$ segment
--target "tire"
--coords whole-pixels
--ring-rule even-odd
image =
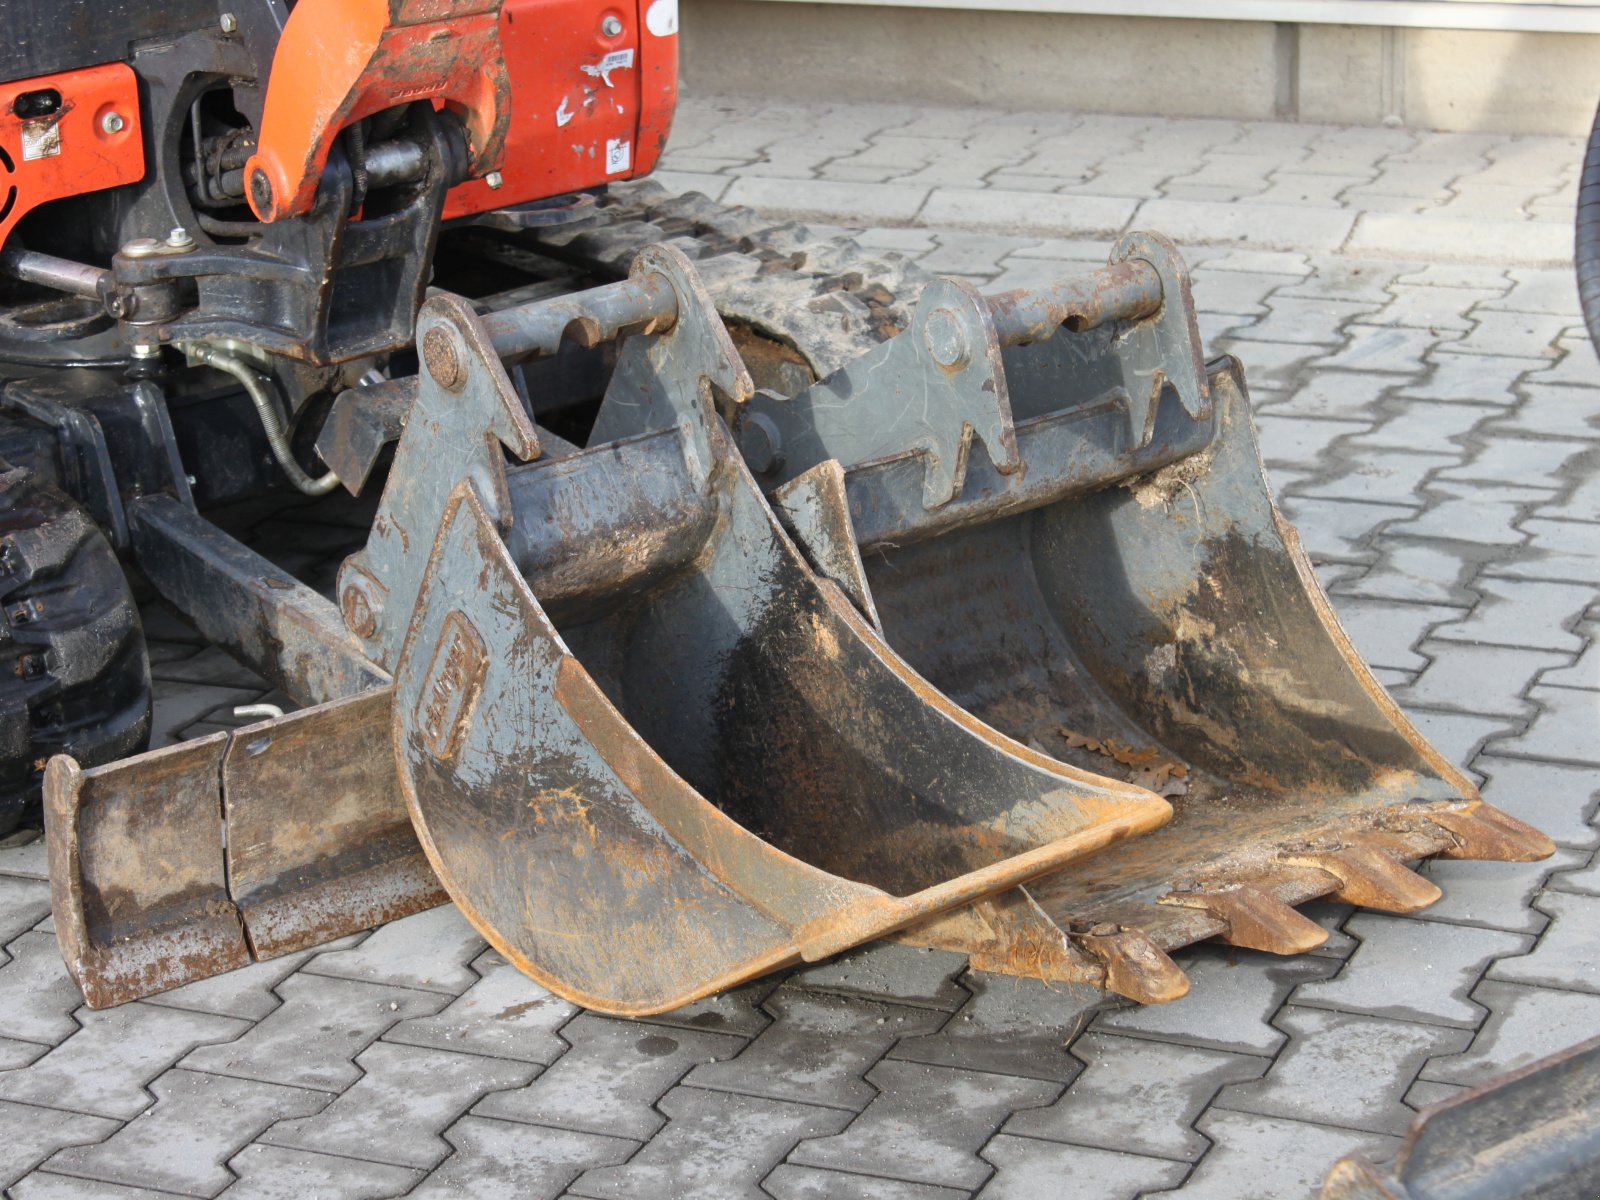
[[[148,742],[151,714],[150,672],[139,617],[117,557],[92,518],[63,491],[0,461],[0,836],[39,822],[43,767],[49,756],[64,751],[86,766],[100,765],[141,750]]]
[[[1597,108],[1596,117],[1589,136],[1580,180],[1576,219],[1575,260],[1580,301],[1593,346],[1600,352],[1600,108]]]

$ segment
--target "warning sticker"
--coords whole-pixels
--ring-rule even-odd
[[[36,160],[61,154],[60,121],[52,118],[24,122],[21,129],[22,157],[24,161]]]
[[[631,165],[631,143],[628,139],[615,138],[607,140],[606,149],[605,170],[608,175],[627,172]]]
[[[630,49],[609,52],[596,64],[583,64],[580,69],[585,73],[600,78],[607,88],[614,86],[610,77],[613,71],[632,67],[634,63],[634,50]]]

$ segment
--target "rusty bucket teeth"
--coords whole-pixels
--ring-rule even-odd
[[[1161,897],[1159,903],[1202,910],[1226,926],[1226,931],[1217,938],[1231,945],[1282,955],[1303,953],[1322,945],[1328,938],[1327,931],[1270,892],[1243,884],[1227,884],[1173,892]]]
[[[1453,859],[1522,862],[1538,861],[1551,856],[1555,850],[1555,843],[1542,832],[1482,800],[1458,806],[1446,806],[1425,810],[1418,819],[1441,828],[1450,835],[1450,844],[1436,853],[1439,857]]]
[[[1405,866],[1383,849],[1369,841],[1353,840],[1338,847],[1285,850],[1283,860],[1293,865],[1313,867],[1335,877],[1339,885],[1330,893],[1337,900],[1386,912],[1407,913],[1421,910],[1439,899],[1443,893],[1435,884]]]
[[[1142,1004],[1160,1004],[1178,1000],[1188,993],[1190,986],[1188,977],[1156,942],[1138,928],[1100,922],[1080,931],[1070,930],[1072,941],[1104,965],[1105,975],[1103,986],[1107,990]]]

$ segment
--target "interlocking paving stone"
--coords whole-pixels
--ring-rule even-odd
[[[1269,466],[1292,465],[1314,468],[1326,463],[1329,444],[1337,439],[1366,430],[1370,423],[1331,420],[1320,418],[1281,417],[1263,412],[1255,422],[1261,456]]]
[[[1471,766],[1483,746],[1516,725],[1515,718],[1477,716],[1469,714],[1435,711],[1412,707],[1406,713],[1418,729],[1449,762],[1461,766],[1469,776],[1477,775],[1476,766]]]
[[[227,1164],[239,1179],[220,1194],[228,1200],[382,1200],[408,1194],[412,1185],[421,1178],[421,1173],[412,1169],[373,1162],[254,1144],[237,1153]]]
[[[1228,314],[1255,317],[1266,313],[1266,300],[1269,294],[1294,284],[1302,283],[1301,275],[1220,270],[1204,267],[1194,271],[1192,288],[1196,312],[1215,315]]]
[[[421,1015],[435,1013],[447,1000],[435,993],[301,973],[286,979],[277,989],[284,1003],[232,1043],[198,1049],[181,1064],[187,1067],[250,1079],[340,1092],[361,1078],[353,1057],[396,1023]]]
[[[29,1067],[0,1075],[0,1097],[52,1107],[66,1105],[74,1111],[127,1119],[136,1115],[151,1103],[145,1085],[198,1045],[229,1040],[243,1034],[250,1026],[234,1019],[144,1005],[137,1002],[97,1012],[81,1008],[76,1016],[82,1027]]]
[[[760,1181],[802,1139],[837,1133],[853,1118],[848,1112],[772,1099],[680,1086],[662,1098],[658,1107],[668,1118],[668,1124],[626,1164],[591,1169],[569,1188],[571,1195],[618,1200],[652,1200],[664,1196],[766,1199]]]
[[[1292,205],[1261,204],[1248,206],[1209,200],[1151,199],[1140,205],[1132,220],[1132,228],[1160,230],[1179,243],[1215,241],[1244,242],[1252,246],[1293,251],[1336,251],[1350,234],[1356,214],[1335,210],[1321,210]]]
[[[1591,768],[1483,755],[1473,764],[1490,777],[1482,789],[1483,798],[1539,829],[1561,844],[1590,848],[1600,844],[1600,832],[1589,822],[1600,787]]]
[[[277,1119],[312,1114],[329,1102],[326,1094],[311,1090],[174,1069],[149,1084],[156,1103],[100,1144],[63,1150],[48,1160],[50,1170],[114,1183],[211,1196],[233,1181],[224,1162]]]
[[[1522,695],[1540,672],[1570,662],[1572,657],[1564,652],[1475,645],[1470,643],[1426,641],[1417,648],[1432,660],[1410,686],[1397,690],[1396,696],[1403,704],[1459,710],[1493,716],[1530,717],[1537,707]]]
[[[9,876],[41,880],[47,880],[47,870],[44,839],[41,834],[27,830],[20,830],[4,839],[0,839],[0,843],[9,843],[0,848],[0,876]]]
[[[1323,481],[1301,489],[1302,495],[1327,496],[1392,503],[1415,503],[1417,494],[1426,479],[1440,469],[1459,461],[1458,456],[1432,449],[1426,453],[1384,448],[1358,450],[1351,447],[1330,456]]]
[[[1588,640],[1584,650],[1574,662],[1567,666],[1548,669],[1542,673],[1538,682],[1541,686],[1600,690],[1600,635],[1600,630],[1591,622],[1586,622],[1576,631]]]
[[[1529,689],[1528,696],[1540,709],[1526,733],[1513,742],[1496,742],[1493,747],[1496,752],[1514,756],[1600,764],[1600,691],[1554,687],[1535,686]]]
[[[431,1168],[450,1152],[440,1133],[485,1093],[525,1085],[538,1070],[537,1065],[395,1045],[379,1042],[356,1057],[364,1077],[314,1115],[280,1122],[259,1139],[266,1144],[355,1157],[370,1157],[383,1162],[420,1168]]]
[[[1052,1106],[1018,1112],[1004,1126],[1005,1133],[1152,1156],[1193,1161],[1206,1152],[1207,1142],[1192,1130],[1193,1121],[1224,1085],[1258,1078],[1268,1065],[1262,1058],[1090,1032],[1074,1042],[1072,1052],[1085,1063],[1085,1071]]]
[[[1537,984],[1600,993],[1600,897],[1586,895],[1550,892],[1535,901],[1535,906],[1551,917],[1536,946],[1525,956],[1502,959],[1491,968],[1490,977],[1496,980]]]
[[[267,1016],[282,1003],[276,992],[277,987],[305,963],[312,953],[308,951],[259,962],[146,998],[144,1002],[169,1007],[212,1013],[255,1021]]]
[[[30,1174],[6,1193],[13,1200],[172,1200],[173,1193],[120,1185],[52,1173],[41,1170]]]
[[[1298,987],[1290,1003],[1476,1028],[1485,1013],[1467,997],[1494,958],[1525,952],[1530,939],[1506,932],[1360,911],[1346,922],[1344,928],[1361,942],[1338,976]]]
[[[1590,860],[1587,866],[1580,866],[1575,869],[1565,870],[1559,866],[1555,869],[1560,873],[1553,874],[1546,883],[1551,890],[1575,892],[1590,895],[1600,895],[1600,860]]]
[[[1476,601],[1476,595],[1461,582],[1477,573],[1480,565],[1467,557],[1460,546],[1384,536],[1377,544],[1378,560],[1371,569],[1338,589],[1339,594],[1369,598],[1468,606]],[[1439,669],[1441,653],[1425,642],[1417,651],[1433,658],[1433,663],[1421,673]],[[1465,699],[1457,692],[1450,692],[1442,698],[1453,701]],[[1525,680],[1515,684],[1519,687],[1527,686]]]
[[[1496,928],[1519,933],[1539,933],[1548,919],[1529,903],[1542,886],[1561,886],[1555,881],[1568,877],[1550,874],[1585,858],[1587,852],[1560,847],[1552,858],[1532,863],[1514,863],[1432,859],[1420,869],[1444,891],[1444,896],[1425,911],[1427,919]]]
[[[1213,1109],[1198,1119],[1196,1128],[1215,1145],[1177,1192],[1147,1192],[1148,1200],[1173,1195],[1185,1200],[1277,1200],[1315,1196],[1333,1162],[1349,1153],[1361,1153],[1377,1161],[1387,1161],[1398,1147],[1398,1139],[1321,1125]]]
[[[1570,460],[1588,448],[1587,443],[1564,439],[1555,440],[1536,437],[1516,437],[1498,434],[1463,464],[1440,472],[1438,478],[1442,481],[1466,480],[1515,485],[1555,485],[1559,474]]]
[[[1429,372],[1425,378],[1405,385],[1401,390],[1402,395],[1451,403],[1485,404],[1508,408],[1521,401],[1516,389],[1518,381],[1547,365],[1543,360],[1515,357],[1476,355],[1439,355],[1428,359]]]
[[[1570,317],[1543,314],[1499,311],[1485,309],[1472,313],[1473,329],[1465,336],[1440,347],[1440,353],[1461,353],[1484,354],[1506,357],[1553,358],[1560,352],[1555,345],[1557,338],[1574,323]]]
[[[1374,257],[1388,256],[1524,262],[1539,264],[1555,264],[1571,260],[1571,233],[1553,221],[1548,223],[1512,220],[1464,219],[1447,220],[1428,215],[1369,212],[1361,214],[1344,248],[1350,254]],[[1351,189],[1345,196],[1353,197],[1359,189]]]
[[[1280,958],[1214,945],[1199,945],[1177,954],[1175,959],[1192,981],[1188,995],[1170,1004],[1130,1007],[1100,1014],[1091,1028],[1103,1032],[1132,1034],[1191,1045],[1272,1056],[1287,1042],[1286,1034],[1271,1025],[1271,1018],[1296,984],[1330,976],[1338,969],[1337,961],[1319,957]]]
[[[1530,382],[1523,385],[1524,400],[1511,412],[1503,414],[1484,428],[1486,433],[1580,439],[1593,439],[1600,431],[1600,418],[1591,405],[1592,389],[1557,385],[1544,385]]]
[[[11,1070],[29,1065],[49,1051],[51,1047],[47,1044],[0,1037],[0,1071]]]
[[[1381,406],[1380,423],[1373,430],[1350,439],[1348,446],[1413,449],[1456,455],[1462,454],[1464,437],[1477,426],[1504,410],[1490,405],[1459,402],[1450,403],[1420,398],[1390,397]]]
[[[895,943],[873,942],[797,972],[792,978],[795,984],[809,989],[842,992],[940,1008],[952,1011],[967,1001],[969,994],[954,979],[966,966],[965,956],[945,951],[925,950]]]
[[[97,1143],[115,1133],[120,1122],[109,1118],[0,1100],[0,1176],[0,1190],[9,1187],[56,1151],[68,1146]]]
[[[1462,616],[1462,608],[1410,603],[1405,604],[1338,596],[1335,605],[1339,621],[1369,665],[1416,672],[1425,668],[1429,661],[1414,649],[1430,629]]]
[[[777,1200],[968,1200],[970,1191],[801,1166],[790,1163],[780,1163],[762,1182],[763,1189]]]
[[[1051,236],[1113,235],[1128,226],[1138,205],[1137,199],[1108,196],[1053,196],[988,188],[937,187],[917,214],[919,222],[929,225],[946,225]]]
[[[738,1092],[756,1096],[860,1110],[877,1094],[861,1077],[901,1037],[930,1033],[951,1018],[939,1010],[878,1003],[861,998],[782,987],[765,1002],[773,1022],[733,1059],[696,1067],[684,1081],[691,1086]]]
[[[992,1139],[982,1151],[982,1157],[997,1168],[996,1173],[977,1195],[983,1200],[1033,1200],[1038,1197],[1064,1194],[1062,1188],[1077,1190],[1091,1185],[1095,1196],[1104,1200],[1133,1200],[1151,1190],[1176,1185],[1187,1173],[1187,1164],[1132,1154],[1056,1143],[1039,1144],[1030,1139],[1001,1134]]]
[[[34,930],[13,938],[8,948],[11,959],[0,967],[0,987],[7,1000],[0,1008],[0,1036],[54,1045],[75,1033],[80,1027],[71,1015],[83,1006],[82,995],[66,970],[55,935]]]
[[[1374,555],[1368,545],[1374,534],[1383,523],[1407,517],[1416,510],[1408,507],[1288,495],[1279,497],[1280,507],[1295,525],[1303,545],[1315,561],[1366,561]]]
[[[886,223],[912,220],[929,196],[930,188],[889,183],[852,183],[818,180],[768,179],[744,176],[736,179],[722,197],[723,203],[745,205],[766,212],[827,219],[833,217]]]
[[[49,886],[45,881],[14,876],[0,875],[0,947],[5,947],[19,935],[32,928],[50,914]]]
[[[782,984],[785,977],[781,972],[705,998],[674,1010],[637,1019],[637,1021],[753,1038],[768,1026],[772,1020],[761,1007],[769,995]]]
[[[482,977],[439,1013],[399,1023],[384,1036],[384,1041],[474,1053],[545,1064],[555,1061],[568,1047],[557,1031],[579,1011],[578,1007],[556,996],[504,960],[491,949],[472,964]]]
[[[1519,529],[1529,539],[1515,561],[1495,564],[1487,573],[1493,576],[1551,580],[1600,584],[1600,546],[1590,546],[1596,540],[1589,525],[1580,522],[1527,518],[1519,522]]]
[[[1423,1024],[1305,1008],[1285,1007],[1274,1021],[1291,1039],[1261,1081],[1229,1085],[1216,1102],[1221,1108],[1387,1134],[1403,1134],[1413,1114],[1401,1100],[1427,1059],[1463,1050],[1473,1038],[1469,1031]]]
[[[1579,585],[1486,578],[1474,585],[1483,597],[1470,614],[1436,628],[1431,635],[1435,638],[1564,651],[1574,653],[1583,650],[1584,638],[1568,629],[1594,601],[1594,589]]]
[[[842,1134],[805,1141],[789,1156],[791,1162],[918,1182],[975,1187],[984,1182],[990,1171],[975,1154],[1012,1111],[1054,1100],[1060,1087],[1054,1083],[886,1059],[868,1072],[866,1078],[881,1092]]]
[[[961,979],[972,998],[935,1032],[903,1039],[889,1054],[892,1058],[1066,1082],[1078,1076],[1082,1066],[1067,1053],[1067,1045],[1084,1029],[1105,1000],[1100,990],[995,974],[968,972]]]
[[[306,972],[439,991],[457,995],[479,980],[469,964],[485,950],[485,942],[451,903],[383,925],[354,948],[318,954],[306,965]]]
[[[1321,355],[1323,349],[1284,343],[1255,341],[1229,336],[1214,341],[1208,348],[1212,353],[1225,353],[1235,355],[1243,366],[1248,387],[1284,388],[1297,385],[1301,380],[1308,364]]]
[[[1447,540],[1482,547],[1518,547],[1527,537],[1514,526],[1523,513],[1549,498],[1551,493],[1544,489],[1481,484],[1461,484],[1435,480],[1428,484],[1428,493],[1434,502],[1426,511],[1394,522],[1384,533],[1398,537]]]
[[[1423,357],[1438,346],[1441,338],[1430,331],[1396,326],[1380,326],[1358,321],[1347,330],[1348,338],[1342,349],[1317,359],[1317,368],[1370,371],[1419,375],[1427,368]],[[1460,336],[1451,332],[1450,337]]]
[[[152,683],[152,697],[155,704],[150,737],[150,748],[158,748],[174,744],[182,739],[184,732],[202,719],[216,713],[231,714],[233,707],[256,703],[264,689],[223,688],[157,680]]]
[[[1600,1026],[1600,996],[1582,992],[1536,987],[1488,979],[1480,983],[1473,996],[1490,1014],[1470,1048],[1462,1054],[1433,1058],[1421,1072],[1423,1080],[1477,1086],[1496,1074],[1521,1067],[1595,1035]]]
[[[1274,294],[1266,302],[1267,312],[1255,321],[1240,328],[1237,335],[1251,340],[1286,342],[1304,345],[1339,346],[1344,340],[1343,328],[1348,322],[1372,314],[1373,303],[1280,295]]]
[[[696,1065],[732,1057],[743,1045],[742,1038],[631,1022],[584,1012],[563,1028],[561,1034],[573,1047],[525,1088],[491,1094],[477,1105],[473,1114],[642,1140],[650,1138],[663,1123],[653,1104]]]
[[[563,1194],[570,1183],[590,1168],[623,1161],[638,1149],[637,1142],[601,1135],[465,1116],[444,1132],[455,1152],[408,1195],[409,1200],[450,1200],[468,1196],[475,1200],[546,1200]]]

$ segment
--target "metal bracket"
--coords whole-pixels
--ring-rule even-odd
[[[735,427],[742,454],[768,489],[785,483],[829,457],[850,465],[914,451],[924,463],[923,502],[928,509],[944,505],[961,493],[973,436],[981,439],[996,469],[1004,475],[1017,471],[1020,463],[998,340],[986,301],[968,284],[941,278],[924,288],[909,329],[789,400],[765,392],[754,399]]]
[[[1134,447],[1143,447],[1150,442],[1162,393],[1169,386],[1174,389],[1184,410],[1197,422],[1208,418],[1212,407],[1187,270],[1173,243],[1161,235],[1137,231],[1123,236],[1113,249],[1110,262],[1142,261],[1154,269],[1160,279],[1162,300],[1157,311],[1119,331],[1115,343],[1127,398],[1128,419]]]
[[[502,446],[524,462],[541,453],[537,435],[486,333],[466,300],[444,293],[429,300],[419,313],[416,342],[420,360],[417,393],[366,547],[348,558],[339,571],[338,592],[346,624],[362,641],[369,657],[389,670],[397,658],[426,568],[438,522],[453,487],[468,478],[502,530],[511,523]]]

